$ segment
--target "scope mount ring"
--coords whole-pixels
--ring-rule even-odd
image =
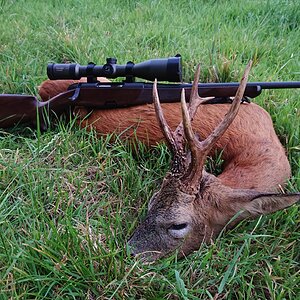
[[[86,71],[87,77],[87,83],[93,83],[97,82],[97,78],[98,77],[94,76],[93,72],[94,68],[96,65],[95,63],[91,62],[90,61],[87,65]]]

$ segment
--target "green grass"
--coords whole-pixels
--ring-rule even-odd
[[[300,291],[299,267],[300,255],[299,207],[295,206],[251,222],[245,222],[218,238],[213,245],[203,245],[197,252],[178,262],[176,255],[150,265],[145,265],[128,257],[125,245],[127,239],[145,213],[148,199],[168,168],[169,154],[164,145],[150,150],[137,143],[138,153],[120,141],[114,141],[109,137],[98,138],[95,133],[80,129],[74,120],[65,119],[58,122],[44,134],[21,127],[0,132],[0,299],[277,299],[299,299]],[[68,1],[0,0],[0,92],[36,94],[38,85],[46,78],[46,63],[51,62],[75,61],[84,64],[90,61],[100,64],[104,63],[106,57],[115,56],[121,64],[129,60],[137,62],[156,57],[166,57],[179,53],[183,56],[184,78],[189,81],[198,62],[202,67],[201,81],[238,81],[248,59],[255,59],[249,81],[300,80],[300,1],[269,0],[235,1],[222,0],[190,1]],[[298,90],[265,91],[255,101],[270,112],[278,135],[287,149],[293,172],[288,188],[291,192],[300,190],[300,94]]]

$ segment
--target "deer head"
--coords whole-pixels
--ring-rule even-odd
[[[188,108],[186,103],[184,89],[181,94],[182,122],[173,133],[165,120],[160,104],[156,81],[153,87],[153,97],[157,118],[173,156],[171,170],[166,175],[160,188],[151,198],[148,207],[148,212],[146,218],[137,228],[128,242],[130,250],[133,255],[139,254],[147,260],[153,260],[169,254],[178,248],[180,255],[186,255],[199,248],[202,242],[207,242],[219,234],[226,225],[233,226],[243,219],[256,217],[260,215],[270,213],[287,207],[300,200],[300,194],[284,194],[262,193],[255,190],[233,189],[222,184],[218,178],[206,172],[204,168],[205,161],[208,154],[233,121],[238,112],[247,82],[248,76],[251,66],[251,61],[247,66],[234,99],[228,112],[222,121],[206,139],[201,141],[199,137],[194,134],[191,123],[199,106],[209,100],[198,96],[198,81],[200,70],[199,65],[196,72]]]

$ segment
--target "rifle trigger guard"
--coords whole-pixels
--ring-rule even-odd
[[[81,83],[79,83],[76,88],[74,93],[72,97],[69,98],[69,100],[74,101],[76,101],[79,97],[81,87]]]

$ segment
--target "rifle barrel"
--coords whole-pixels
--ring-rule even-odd
[[[300,88],[300,81],[290,81],[286,82],[255,82],[249,83],[249,87],[251,85],[257,85],[261,86],[262,89],[281,89],[288,88],[286,89],[293,88]]]
[[[259,86],[263,89],[285,89],[296,88],[300,88],[300,81],[289,81],[285,82],[248,82],[246,87],[250,87]],[[227,83],[201,83],[199,84],[199,88],[209,88],[232,87],[236,87],[240,86],[238,82],[229,82]],[[183,87],[182,88],[186,87],[190,87],[193,85],[191,84],[183,84],[179,86]]]

